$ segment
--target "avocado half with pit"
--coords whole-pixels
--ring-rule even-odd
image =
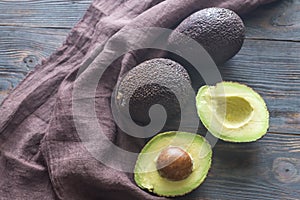
[[[267,133],[269,125],[269,113],[266,104],[260,95],[248,86],[235,82],[222,82],[212,86],[202,86],[199,90],[196,97],[197,112],[204,126],[216,137],[225,141],[234,142],[249,142],[257,140]]]
[[[177,196],[181,196],[190,192],[199,186],[205,179],[211,165],[212,153],[210,144],[201,136],[196,134],[183,132],[172,131],[159,134],[152,138],[145,146],[140,153],[138,157],[134,171],[134,177],[135,181],[140,188],[147,190],[160,196],[172,197]]]

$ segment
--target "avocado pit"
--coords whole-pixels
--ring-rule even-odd
[[[211,165],[212,157],[212,150],[210,145],[206,139],[199,134],[177,131],[170,131],[168,132],[160,133],[153,137],[144,147],[141,151],[137,159],[134,171],[134,180],[139,187],[159,196],[170,197],[182,196],[196,189],[200,185],[201,185],[206,178]]]
[[[165,178],[172,181],[179,181],[185,179],[192,173],[193,169],[193,163],[191,158],[189,154],[181,148],[177,147],[168,147],[164,149],[163,149],[159,155],[156,162],[156,166],[159,173],[161,177]]]

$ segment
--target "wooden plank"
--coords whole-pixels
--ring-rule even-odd
[[[181,199],[214,199],[231,200],[235,199],[256,200],[270,200],[279,199],[298,200],[300,196],[300,136],[269,134],[262,139],[253,143],[239,144],[227,143],[219,141],[213,150],[213,160],[211,169],[206,180],[196,191]]]
[[[247,84],[252,87],[261,94],[266,101],[270,112],[270,131],[278,133],[300,134],[300,97],[300,71],[299,66],[300,60],[299,53],[300,43],[292,42],[260,41],[252,40],[246,40],[241,52],[224,66],[220,68],[224,80],[235,81]],[[23,61],[24,56],[18,57],[19,65],[15,68],[16,63],[2,68],[5,74],[0,75],[1,79],[13,84],[2,83],[3,91],[8,90],[13,87],[21,80],[28,69]],[[37,45],[46,49],[42,50],[50,54],[51,50],[56,44],[54,40],[64,40],[62,36],[52,40],[51,34],[48,39],[47,36],[41,29],[41,33],[46,39],[54,42],[47,42],[47,44],[41,43]],[[33,55],[38,58],[47,57],[46,53],[40,54],[41,51],[36,50],[36,46],[31,45],[37,43],[29,40],[28,44],[29,52],[24,53],[25,56],[29,55]],[[12,50],[13,52],[24,51],[24,46],[20,46],[18,51]],[[17,48],[20,43],[18,42],[10,45]],[[39,33],[35,29],[33,33]],[[56,37],[59,34],[55,33]],[[48,46],[52,44],[54,46]],[[34,34],[32,37],[35,38]],[[13,53],[12,55],[16,57]]]
[[[260,94],[265,99],[270,115],[270,126],[269,131],[274,133],[295,134],[300,135],[300,70],[299,66],[300,60],[299,52],[300,46],[300,42],[273,41],[261,40],[251,40],[247,39],[244,44],[241,50],[235,57],[219,68],[223,81],[233,81],[245,84],[251,87]],[[204,84],[197,75],[194,75],[193,83],[195,87],[194,88],[196,91],[202,85]],[[171,125],[172,129],[175,125]]]
[[[0,26],[15,26],[38,27],[66,28],[71,29],[79,20],[91,2],[91,0],[28,0],[22,1],[0,1]]]
[[[271,118],[270,134],[257,142],[244,144],[233,144],[220,141],[214,149],[213,164],[207,179],[201,187],[184,199],[226,199],[256,199],[260,200],[277,199],[299,199],[300,193],[300,136],[300,114],[299,109],[300,82],[299,53],[300,43],[290,42],[283,42],[246,40],[240,53],[220,69],[225,80],[238,81],[249,85],[259,92],[265,98],[270,110]],[[0,103],[1,95],[14,88],[35,65],[48,56],[61,45],[70,29],[80,18],[90,1],[43,0],[35,1],[0,1]],[[289,0],[266,6],[249,16],[245,23],[247,27],[247,37],[259,39],[294,40],[299,42],[299,4],[299,0]],[[275,134],[282,133],[287,135]]]
[[[299,106],[299,100],[296,99],[299,95],[299,70],[296,63],[299,63],[299,53],[298,55],[299,44],[295,43],[281,43],[258,41],[251,41],[247,40],[241,52],[221,70],[225,80],[239,81],[248,84],[260,92],[266,100],[271,113],[271,124],[270,131],[277,132],[285,132],[299,134],[298,128],[300,123]],[[60,29],[56,30],[52,29],[18,27],[8,26],[0,26],[1,39],[0,46],[0,96],[4,96],[10,91],[23,79],[27,72],[44,58],[48,57],[56,48],[60,46],[69,30]],[[15,25],[24,26],[62,27],[60,20],[56,21],[50,16],[56,16],[56,12],[70,9],[70,16],[74,16],[76,12],[72,9],[70,2],[62,1],[60,2],[48,1],[30,1],[2,2],[0,9],[7,10],[0,13],[1,18],[5,18],[5,16],[15,16],[15,21],[20,20]],[[255,35],[253,31],[254,30],[264,29],[258,25],[261,15],[271,17],[273,12],[281,12],[277,9],[283,7],[277,4],[271,5],[272,9],[267,6],[258,11],[259,14],[252,16],[245,24],[249,27],[248,36]],[[42,22],[36,16],[42,17],[41,12],[36,11],[40,9],[49,11],[51,7],[52,14]],[[23,13],[28,22],[23,21],[23,17],[17,18],[22,11],[13,11],[11,10],[23,10],[32,9],[33,11]],[[62,24],[75,23],[75,17],[61,18],[65,20]],[[300,1],[288,1],[288,3],[283,5],[288,7]],[[76,6],[83,5],[85,1],[75,2]],[[7,25],[11,23],[1,21],[2,25]],[[41,15],[30,15],[34,11]],[[274,31],[265,37],[274,35]],[[262,30],[262,34],[269,31]],[[12,9],[13,4],[18,5]],[[282,27],[275,27],[276,30]],[[21,4],[23,8],[18,8]],[[71,27],[71,25],[65,27]]]
[[[54,50],[58,48],[63,42],[68,34],[69,30],[65,29],[56,29],[36,28],[18,27],[4,26],[0,26],[0,97],[0,103],[6,95],[25,77],[27,73],[31,70],[39,63],[44,59],[45,59],[52,54]]]
[[[247,16],[246,16],[244,20],[246,27],[246,34],[247,38],[268,39],[281,40],[300,41],[300,0],[286,0],[284,1],[278,1],[269,5],[265,5],[252,12]]]
[[[283,133],[300,134],[300,106],[300,69],[299,67],[300,59],[299,55],[300,43],[292,42],[266,41],[246,40],[240,52],[231,60],[224,65],[220,70],[224,80],[231,81],[237,81],[249,85],[262,95],[268,106],[270,113],[270,132]]]
[[[80,19],[91,2],[93,0],[83,0],[79,1],[75,0],[40,0],[36,1],[28,0],[23,1],[0,1],[0,104],[10,91],[17,86],[20,81],[25,77],[28,72],[44,59],[51,55],[62,44],[70,30]]]

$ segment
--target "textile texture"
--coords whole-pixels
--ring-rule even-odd
[[[111,200],[126,199],[130,200],[139,199],[147,200],[166,199],[151,194],[140,189],[134,182],[132,173],[118,170],[105,165],[93,156],[84,146],[76,128],[72,108],[72,94],[75,83],[89,78],[99,60],[105,60],[107,56],[103,52],[114,52],[110,47],[111,38],[116,37],[127,29],[143,27],[157,27],[173,29],[185,18],[197,10],[209,7],[222,7],[231,9],[242,15],[251,11],[260,5],[268,3],[273,0],[216,0],[212,1],[202,0],[95,0],[90,6],[82,19],[72,30],[61,48],[32,71],[27,76],[3,102],[0,109],[0,200],[23,200],[36,199],[51,200],[55,199],[76,200]],[[111,110],[111,97],[113,89],[122,75],[141,62],[152,56],[158,56],[160,52],[143,52],[129,52],[115,60],[105,71],[98,84],[95,94],[95,112],[101,128],[106,137],[117,146],[132,152],[139,152],[145,143],[143,139],[135,138],[127,135],[118,128],[114,122]],[[99,157],[106,157],[106,150],[105,145],[99,153]],[[84,115],[86,113],[77,113],[77,117]]]

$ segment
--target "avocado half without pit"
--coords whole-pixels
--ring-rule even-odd
[[[257,140],[265,135],[269,127],[269,113],[266,105],[262,97],[256,92],[248,86],[235,82],[222,82],[212,86],[202,86],[199,90],[196,97],[197,112],[204,126],[216,137],[225,141],[234,142],[251,142]]]
[[[208,142],[201,136],[196,134],[184,132],[171,131],[171,132],[160,133],[151,139],[143,148],[139,155],[135,166],[134,175],[135,181],[140,188],[147,190],[160,196],[172,197],[177,196],[181,196],[190,192],[198,187],[205,179],[211,165],[212,150]]]

